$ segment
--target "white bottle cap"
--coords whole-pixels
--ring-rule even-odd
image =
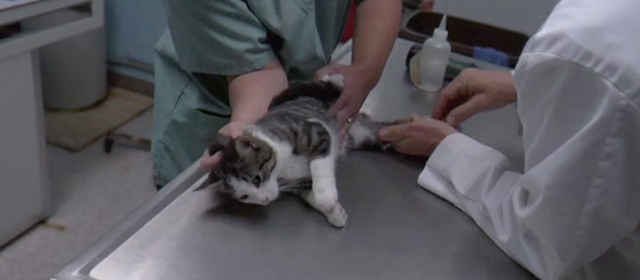
[[[439,27],[434,30],[433,35],[434,40],[443,42],[447,40],[448,35],[448,31],[446,29],[446,23],[447,17],[445,13],[442,18]]]

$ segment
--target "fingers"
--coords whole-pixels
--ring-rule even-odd
[[[204,153],[200,160],[200,168],[205,171],[209,171],[219,165],[221,161],[223,156],[221,150],[211,155],[207,149]],[[219,133],[226,135],[232,138],[236,138],[242,135],[247,124],[241,122],[235,121],[237,122],[232,122],[226,125],[219,130]]]
[[[342,113],[343,117],[342,115],[343,120],[339,119],[337,115],[338,115],[339,112],[343,111],[343,110],[347,104],[347,95],[343,93],[338,99],[335,103],[328,111],[328,115],[331,117],[335,117],[339,120],[340,126],[344,125],[342,121],[347,121],[345,120],[349,118],[347,116],[345,119],[344,115],[347,113]]]
[[[410,123],[404,123],[406,124],[396,125],[390,126],[380,130],[378,137],[384,142],[396,142],[404,139],[407,138],[407,131],[409,127]]]
[[[200,161],[200,166],[203,171],[207,171],[207,172],[219,165],[222,159],[222,152],[217,152],[213,155],[210,155],[208,151],[206,149]]]
[[[459,125],[474,115],[486,110],[486,103],[481,96],[475,96],[475,97],[462,104],[451,111],[447,116],[445,122],[455,127]]]
[[[419,115],[414,113],[410,116],[410,121],[417,121],[422,119],[423,118]]]
[[[437,103],[434,108],[432,115],[432,119],[440,120],[444,121],[445,117],[449,114],[450,110],[455,106],[454,102],[458,99],[460,95],[461,81],[460,76],[451,83],[443,89],[440,97]]]
[[[340,131],[340,146],[342,146],[342,145],[347,137],[348,137],[349,131],[351,127],[352,124],[350,123],[348,123],[344,125]]]
[[[406,139],[398,141],[392,144],[393,149],[400,153],[410,155],[414,155],[416,154],[413,148],[413,144],[411,139]]]
[[[248,126],[248,124],[242,122],[236,121],[228,124],[223,127],[219,130],[219,133],[225,134],[231,137],[232,138],[236,138],[240,136],[244,133],[244,129]]]
[[[387,125],[398,125],[408,123],[414,121],[420,117],[420,116],[414,113],[415,114],[413,114],[407,118],[401,119],[397,119],[393,121],[387,123]]]

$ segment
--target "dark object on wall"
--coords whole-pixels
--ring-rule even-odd
[[[20,27],[18,23],[14,23],[16,24],[12,24],[4,26],[0,26],[0,40],[6,38],[10,37],[20,32]]]
[[[493,26],[463,19],[452,16],[447,16],[447,28],[449,32],[448,39],[452,47],[452,51],[463,55],[473,57],[475,47],[493,48],[507,54],[510,67],[515,67],[521,53],[529,38],[527,35]],[[415,11],[407,14],[403,23],[403,27],[400,33],[400,37],[419,43],[423,43],[426,38],[431,36],[434,29],[438,27],[443,14],[433,12]]]

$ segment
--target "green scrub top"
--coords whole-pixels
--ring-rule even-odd
[[[154,159],[154,174],[157,185],[163,186],[199,158],[217,131],[228,122],[231,112],[229,108],[226,75],[239,75],[261,69],[276,57],[280,60],[290,80],[313,78],[315,72],[330,62],[332,53],[340,40],[348,14],[351,0],[163,0],[169,27],[156,46],[155,78],[156,82],[154,115],[155,124],[152,148]]]

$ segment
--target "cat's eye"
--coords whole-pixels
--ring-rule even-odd
[[[255,186],[256,184],[256,187],[260,187],[259,186],[261,182],[261,179],[259,175],[257,175],[253,177],[252,182]]]
[[[240,196],[239,200],[240,198],[240,200],[244,200],[248,199],[249,196],[245,194],[245,195]]]

